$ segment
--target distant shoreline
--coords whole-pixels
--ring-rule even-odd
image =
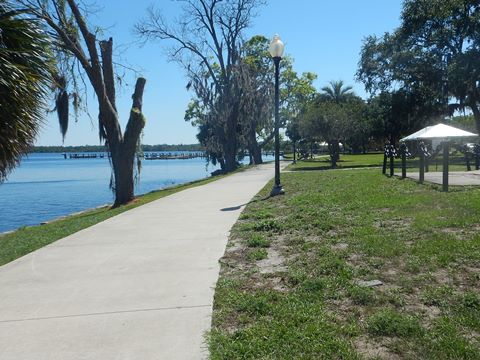
[[[105,152],[106,150],[105,146],[97,145],[86,145],[82,146],[36,146],[32,148],[31,153],[68,153],[75,152],[79,153],[90,152]],[[166,151],[205,151],[204,147],[199,144],[180,144],[176,145],[164,144],[157,145],[142,145],[142,151],[155,151],[159,152]]]

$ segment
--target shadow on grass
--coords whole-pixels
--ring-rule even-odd
[[[317,166],[313,167],[309,166],[305,167],[299,167],[291,169],[290,171],[308,171],[329,170],[347,169],[364,168],[377,168],[383,166],[380,164],[360,164],[356,165],[343,165],[335,167],[329,166]]]

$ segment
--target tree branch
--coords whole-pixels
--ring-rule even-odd
[[[108,41],[100,41],[100,47],[102,59],[102,69],[104,82],[107,96],[110,102],[116,111],[116,102],[115,87],[114,74],[112,54],[113,43],[113,39],[110,37]]]
[[[138,140],[143,129],[145,125],[145,121],[144,117],[142,113],[143,95],[144,89],[146,82],[146,78],[138,78],[136,83],[135,90],[132,96],[133,102],[129,120],[126,127],[124,138],[124,149],[127,153],[131,152],[135,152]]]

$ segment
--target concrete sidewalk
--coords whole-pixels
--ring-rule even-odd
[[[119,215],[54,243],[8,264],[0,268],[0,360],[98,360],[201,359],[207,356],[203,335],[210,327],[214,289],[219,270],[218,260],[224,253],[229,231],[246,203],[273,177],[273,164],[266,164],[205,185],[189,189],[158,200]]]
[[[480,186],[480,169],[475,171],[465,172],[449,172],[449,185],[456,186]],[[424,175],[424,181],[437,184],[443,184],[443,172],[425,172]],[[407,177],[417,181],[419,180],[419,172],[409,173],[407,171]],[[397,172],[396,176],[400,176],[402,174]]]

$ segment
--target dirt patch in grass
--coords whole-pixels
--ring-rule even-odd
[[[342,251],[347,249],[348,248],[348,244],[346,243],[339,243],[331,245],[331,249],[333,250],[337,250]]]
[[[416,314],[420,315],[423,320],[423,324],[427,326],[431,325],[431,323],[441,315],[441,309],[438,307],[433,305],[429,306],[422,304],[420,299],[417,297],[411,297],[408,302],[405,308],[409,313]]]
[[[400,356],[393,353],[385,346],[381,342],[373,340],[365,336],[361,336],[354,340],[355,347],[358,353],[367,359],[371,359],[400,360],[401,358]]]
[[[266,258],[257,262],[256,265],[258,266],[260,274],[271,274],[279,272],[283,272],[286,271],[286,267],[284,265],[286,260],[285,259],[278,250],[270,247],[267,251],[268,254]]]
[[[410,227],[412,223],[412,219],[408,218],[397,218],[393,219],[381,219],[374,221],[374,222],[373,226],[377,228],[384,228],[388,229],[397,230],[406,228]]]

